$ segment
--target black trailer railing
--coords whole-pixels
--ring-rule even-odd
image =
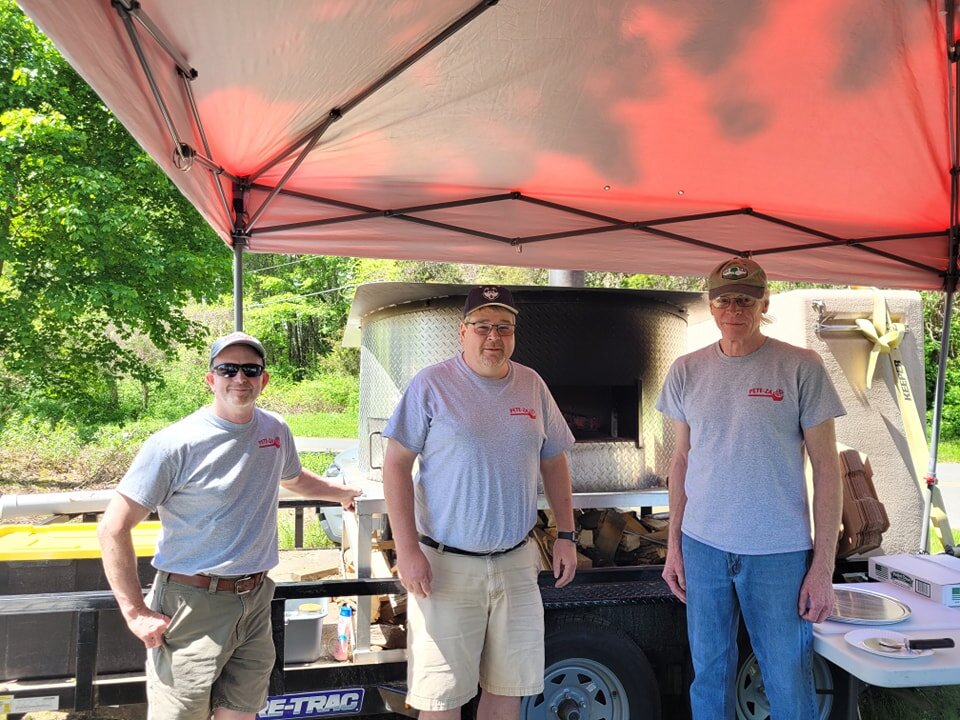
[[[120,673],[100,676],[97,672],[97,659],[100,654],[100,612],[118,608],[113,592],[108,591],[31,594],[0,596],[0,616],[16,616],[57,613],[76,613],[77,619],[73,648],[75,670],[73,676],[33,679],[0,680],[0,690],[19,698],[58,696],[60,709],[87,711],[102,705],[126,705],[146,702],[143,673]],[[289,687],[288,675],[283,662],[285,635],[284,608],[287,599],[326,597],[363,597],[403,593],[399,580],[383,579],[347,579],[277,585],[271,611],[274,641],[277,649],[277,660],[270,680],[270,695],[280,695],[290,690],[311,689],[317,684],[317,678],[300,678]],[[357,683],[372,677],[376,682],[404,680],[403,663],[394,663],[398,668],[370,667],[345,673],[346,677],[337,677],[334,672],[325,684],[320,678],[320,684],[334,687],[342,682]]]

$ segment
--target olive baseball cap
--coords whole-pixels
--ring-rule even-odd
[[[508,289],[500,286],[481,286],[472,289],[468,295],[463,308],[463,317],[465,318],[473,312],[483,307],[492,306],[502,307],[516,314],[519,312],[511,293]]]
[[[762,299],[767,288],[767,279],[764,270],[755,262],[748,258],[736,257],[725,261],[716,267],[709,276],[708,283],[708,296],[711,301],[721,295],[731,293],[738,293],[759,299]]]
[[[210,352],[210,362],[211,368],[216,357],[227,348],[234,345],[245,345],[253,349],[265,362],[265,349],[258,339],[245,333],[238,331],[218,338],[213,342]]]

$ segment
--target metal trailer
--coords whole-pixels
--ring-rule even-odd
[[[523,718],[603,718],[610,720],[689,717],[686,693],[691,677],[683,611],[659,578],[659,569],[650,567],[586,571],[573,586],[557,591],[547,573],[540,580],[546,615],[546,688],[544,694],[524,700]],[[0,702],[13,697],[6,714],[16,717],[32,710],[50,709],[88,711],[107,706],[137,705],[146,702],[144,674],[99,674],[95,666],[105,650],[98,643],[99,613],[117,607],[111,593],[105,592],[9,596],[0,598],[0,616],[58,612],[76,613],[79,619],[73,645],[76,671],[72,677],[27,679],[0,683]],[[279,662],[271,679],[269,702],[262,718],[353,716],[418,716],[403,705],[406,665],[403,659],[386,658],[384,662],[315,663],[284,667]],[[369,595],[400,592],[398,581],[368,580],[279,585],[274,605],[274,634],[279,657],[283,657],[285,599],[334,595]],[[748,719],[769,717],[760,680],[745,648],[739,675],[738,702]],[[856,711],[849,715],[839,697],[845,697],[844,672],[820,660],[817,678],[827,718],[857,718]]]
[[[546,618],[545,692],[523,700],[523,720],[561,719],[630,720],[689,717],[688,690],[692,677],[683,606],[672,596],[662,580],[659,566],[600,568],[580,572],[572,585],[558,590],[550,573],[542,572],[539,580]],[[16,717],[32,710],[54,709],[86,711],[108,706],[140,705],[146,701],[144,673],[98,671],[112,650],[102,628],[102,613],[117,609],[110,591],[0,596],[0,617],[21,618],[32,614],[69,613],[76,616],[75,635],[66,645],[71,655],[69,675],[0,681],[0,703],[7,702],[5,714]],[[364,633],[364,603],[358,602],[358,631],[352,660],[341,664],[324,657],[313,663],[276,664],[271,680],[270,699],[261,717],[270,720],[351,716],[374,717],[418,716],[404,705],[406,651],[371,649],[368,624]],[[387,595],[404,592],[398,580],[361,577],[357,579],[278,584],[273,607],[274,638],[279,659],[284,657],[286,600],[302,598]],[[846,672],[818,657],[814,671],[821,703],[821,720],[857,719],[857,697],[862,685]],[[758,667],[743,633],[737,685],[738,717],[747,720],[764,720],[770,716]],[[382,500],[361,501],[360,523],[370,528]],[[576,505],[580,508],[613,499],[592,494],[577,494]],[[845,562],[838,567],[838,573],[862,570],[862,564]],[[621,496],[617,500],[646,503],[656,498]],[[463,718],[472,717],[473,707],[468,705]]]

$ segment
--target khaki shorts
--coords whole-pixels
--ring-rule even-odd
[[[148,607],[171,618],[163,646],[148,649],[146,668],[150,720],[207,720],[213,708],[222,707],[241,712],[257,712],[264,707],[270,676],[275,660],[275,648],[272,637],[270,607],[275,585],[268,577],[250,593],[243,595],[225,592],[210,593],[206,590],[166,580],[166,573],[159,573],[147,598]]]
[[[408,705],[420,710],[439,711],[460,707],[476,695],[478,683],[485,691],[504,696],[536,695],[543,690],[544,653],[543,607],[537,581],[539,557],[534,543],[527,542],[524,546],[508,553],[488,558],[456,555],[420,545],[432,568],[432,593],[426,598],[408,597]]]

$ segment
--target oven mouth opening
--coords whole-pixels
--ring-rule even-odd
[[[599,442],[628,442],[639,445],[641,421],[640,414],[640,388],[638,382],[631,385],[601,385],[597,384],[553,385],[549,387],[567,424],[578,443]]]

